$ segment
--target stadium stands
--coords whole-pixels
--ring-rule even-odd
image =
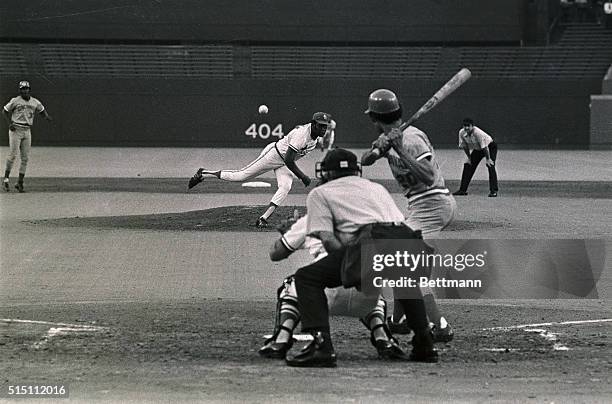
[[[486,47],[482,46],[464,47],[342,47],[320,46],[314,47],[256,46],[246,47],[246,52],[236,52],[233,46],[196,45],[186,46],[140,45],[26,44],[0,43],[0,67],[5,75],[27,74],[37,71],[46,75],[56,77],[184,77],[214,79],[230,79],[234,77],[234,66],[245,65],[249,67],[243,74],[254,79],[289,79],[293,78],[312,79],[366,79],[390,77],[397,79],[432,79],[449,76],[462,67],[469,67],[475,78],[509,79],[603,77],[612,61],[612,31],[598,36],[586,46],[573,37],[577,31],[568,31],[557,45],[540,47]],[[247,59],[247,63],[237,63],[235,54]],[[28,52],[37,56],[28,58]]]

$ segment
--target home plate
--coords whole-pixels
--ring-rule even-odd
[[[261,181],[258,181],[254,182],[250,182],[242,183],[243,188],[244,187],[263,188],[271,187],[271,184],[266,182]]]
[[[309,341],[313,340],[313,336],[310,334],[294,334],[293,337],[295,340],[300,341]],[[270,335],[264,335],[263,338],[268,339],[272,337],[271,333]]]

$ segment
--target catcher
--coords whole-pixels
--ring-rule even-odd
[[[246,166],[238,170],[208,170],[201,167],[189,181],[188,189],[192,188],[207,178],[216,178],[227,181],[243,182],[273,170],[275,174],[278,188],[267,209],[257,220],[255,224],[258,228],[267,226],[269,217],[273,214],[277,207],[283,203],[291,189],[294,176],[300,179],[307,188],[311,183],[311,179],[296,165],[296,161],[309,153],[318,147],[322,150],[330,149],[333,144],[335,124],[330,114],[323,112],[315,112],[309,124],[299,125],[278,141],[269,143],[260,153],[258,157]]]
[[[368,297],[352,289],[325,289],[331,314],[358,317],[371,333],[370,341],[377,351],[379,358],[393,360],[407,360],[408,356],[399,345],[397,340],[392,336],[385,322],[386,314],[386,301],[382,296],[376,297]],[[294,342],[293,333],[300,319],[300,312],[297,302],[297,294],[293,275],[284,279],[283,283],[277,292],[277,303],[274,329],[272,337],[265,341],[264,346],[258,351],[262,357],[284,359]],[[270,257],[272,261],[283,260],[299,249],[307,249],[315,262],[328,255],[320,240],[306,236],[307,215],[300,218],[294,217],[282,222],[278,229],[282,236],[270,247]]]

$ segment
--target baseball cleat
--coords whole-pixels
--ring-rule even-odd
[[[262,228],[264,228],[268,226],[268,221],[262,217],[259,217],[255,224],[255,227]]]
[[[5,178],[3,182],[3,187],[6,192],[10,192],[10,184],[8,178]]]
[[[433,350],[414,350],[410,353],[408,361],[418,362],[431,363],[437,363],[439,360],[439,356],[436,350],[432,349]]]
[[[202,173],[204,170],[203,168],[199,168],[197,172],[195,173],[193,177],[190,178],[188,185],[188,189],[192,188],[198,184],[203,181],[203,177]]]
[[[446,327],[442,328],[436,325],[431,328],[431,332],[432,338],[434,343],[441,342],[449,342],[453,340],[454,336],[454,332],[450,324],[447,324]]]
[[[408,324],[405,320],[398,322],[393,321],[393,317],[388,317],[387,320],[387,324],[389,329],[391,333],[396,334],[410,334],[412,331]]]
[[[277,359],[285,359],[287,353],[291,348],[293,344],[293,338],[288,342],[282,343],[276,342],[273,340],[265,344],[258,352],[260,356],[268,358]]]
[[[375,341],[374,345],[377,351],[378,355],[380,359],[389,360],[409,360],[409,356],[400,346],[395,338],[390,338],[392,339],[386,340],[380,339]]]
[[[15,183],[15,188],[17,189],[19,193],[23,193],[25,192],[24,188],[23,183],[17,183],[16,185]]]
[[[488,196],[489,197],[497,197],[497,192],[490,192]]]
[[[433,344],[432,337],[429,332],[424,332],[417,334],[412,338],[412,343],[413,349],[409,356],[410,361],[430,363],[437,363],[439,360],[438,352],[434,349]]]
[[[318,332],[314,335],[314,339],[296,355],[286,359],[286,365],[294,367],[336,367],[336,356],[328,333]]]
[[[467,191],[457,190],[459,191],[454,192],[453,195],[458,196],[464,196],[468,195]]]

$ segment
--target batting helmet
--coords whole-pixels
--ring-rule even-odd
[[[26,88],[30,88],[30,83],[27,81],[24,80],[19,82],[19,89]]]
[[[395,112],[401,109],[399,101],[395,93],[387,89],[378,89],[371,93],[368,100],[368,109],[364,111],[367,114],[373,113],[378,114],[387,114]]]
[[[344,176],[351,175],[355,175],[361,172],[361,167],[355,154],[347,150],[339,148],[335,148],[327,152],[322,162],[317,162],[315,168],[315,176],[325,181]]]

